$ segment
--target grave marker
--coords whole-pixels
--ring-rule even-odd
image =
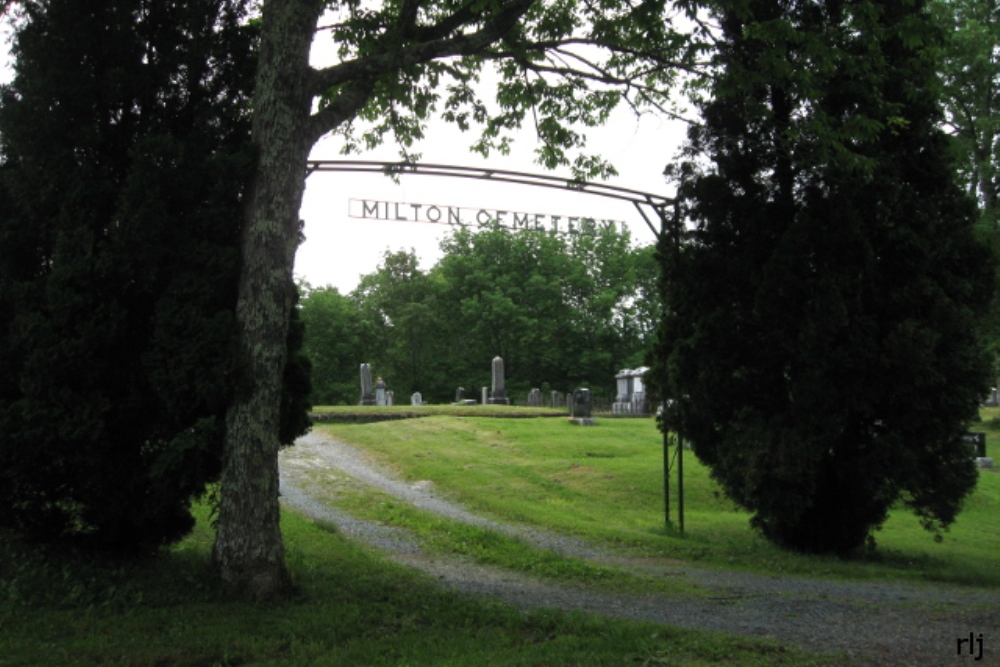
[[[361,363],[360,368],[361,394],[359,405],[376,405],[376,398],[372,387],[371,372],[369,363]]]

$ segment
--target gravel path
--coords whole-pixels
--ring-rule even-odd
[[[447,588],[502,599],[524,608],[543,607],[585,611],[610,617],[641,619],[683,627],[713,630],[739,635],[775,638],[817,652],[843,652],[857,665],[953,665],[966,660],[985,665],[1000,664],[1000,600],[995,593],[955,586],[842,582],[702,569],[673,561],[631,559],[569,537],[487,519],[435,494],[430,482],[405,483],[370,463],[362,452],[319,433],[310,433],[281,453],[281,493],[287,504],[310,516],[336,524],[346,536],[379,549],[394,560],[433,575]],[[690,599],[649,595],[615,595],[535,580],[520,574],[473,564],[460,558],[422,552],[418,542],[404,530],[359,520],[317,499],[310,490],[316,475],[346,475],[426,511],[518,538],[538,549],[550,549],[565,555],[661,576],[681,577],[708,593],[706,598]],[[966,640],[961,657],[958,653],[958,639],[971,637],[982,638],[981,662],[972,655]]]

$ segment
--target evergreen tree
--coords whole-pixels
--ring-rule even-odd
[[[241,0],[190,0],[162,3],[134,0],[39,0],[25,3],[14,41],[15,78],[0,97],[0,353],[3,365],[0,392],[0,522],[43,539],[74,538],[114,549],[142,549],[179,539],[193,526],[188,503],[220,475],[225,410],[243,374],[232,356],[243,186],[254,164],[249,144],[249,105],[254,69],[254,34],[244,24],[246,3]],[[282,438],[286,442],[303,428],[301,362],[287,369]]]
[[[989,369],[977,323],[990,297],[992,258],[974,239],[975,205],[959,188],[940,121],[934,55],[940,36],[919,2],[905,0],[828,2],[753,0],[716,3],[714,8],[722,30],[710,100],[702,106],[704,125],[690,134],[689,154],[703,160],[685,165],[680,192],[695,227],[684,244],[675,235],[660,242],[665,310],[653,372],[669,404],[661,426],[680,432],[733,500],[753,513],[752,524],[777,544],[804,551],[847,553],[863,545],[897,501],[914,511],[928,529],[939,531],[952,523],[976,480],[975,464],[960,437],[989,384]]]

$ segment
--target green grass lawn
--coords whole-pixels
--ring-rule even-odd
[[[675,472],[671,480],[673,527],[664,525],[662,438],[651,419],[602,419],[596,427],[577,427],[562,419],[532,419],[516,420],[439,415],[421,419],[370,424],[323,424],[315,428],[367,451],[380,463],[410,481],[431,480],[438,491],[489,517],[544,527],[622,548],[638,555],[652,555],[721,567],[871,580],[932,580],[993,587],[1000,585],[995,556],[1000,550],[1000,474],[982,470],[978,486],[956,523],[939,544],[920,527],[916,518],[902,510],[893,513],[877,536],[877,552],[848,560],[791,554],[775,548],[748,528],[748,516],[727,500],[692,453],[685,452],[685,534],[676,532],[677,485]],[[358,513],[411,527],[418,523],[403,509],[346,481],[330,483],[329,497]],[[1000,411],[984,411],[985,422],[977,427],[988,432],[988,453],[999,451]]]
[[[448,404],[438,405],[425,404],[418,406],[403,405],[385,406],[316,406],[311,413],[318,422],[367,422],[406,418],[413,418],[443,415],[463,417],[478,416],[521,418],[544,417],[560,417],[566,415],[566,410],[540,407],[529,407],[505,405],[452,405]]]
[[[336,533],[289,512],[282,517],[290,567],[300,592],[295,598],[281,605],[263,606],[228,600],[220,595],[209,569],[212,536],[204,507],[195,534],[148,563],[117,563],[30,548],[4,533],[0,539],[0,666],[67,667],[102,665],[153,667],[392,665],[456,666],[669,664],[674,665],[842,665],[835,657],[819,657],[769,642],[627,621],[611,621],[584,615],[547,612],[522,613],[506,605],[447,593],[423,576],[383,561],[379,556],[347,542]]]
[[[232,665],[717,665],[847,665],[843,657],[808,654],[773,643],[639,623],[541,611],[525,614],[505,605],[444,592],[429,578],[385,561],[380,555],[344,540],[336,531],[287,511],[282,517],[288,561],[300,593],[281,605],[261,606],[222,597],[209,568],[212,538],[206,507],[199,507],[199,523],[193,535],[151,560],[135,563],[90,558],[28,546],[0,532],[0,667],[117,665],[141,667],[205,667]],[[721,496],[693,455],[686,458],[687,530],[683,536],[663,526],[661,439],[650,420],[600,420],[598,427],[573,427],[561,419],[504,419],[440,415],[403,421],[317,426],[365,450],[409,480],[432,480],[438,490],[485,514],[581,536],[637,554],[675,558],[708,566],[867,579],[941,580],[991,587],[998,585],[993,566],[999,545],[1000,476],[984,471],[976,493],[943,543],[937,544],[906,514],[894,515],[879,534],[879,552],[854,561],[799,556],[778,551],[749,531],[746,514],[737,511]],[[426,540],[444,551],[464,542],[470,554],[545,576],[587,582],[605,577],[597,566],[537,553],[487,530],[464,528],[423,515],[337,475],[326,478],[331,501],[378,514],[384,521],[419,527]],[[989,454],[999,452],[1000,410],[984,412]]]

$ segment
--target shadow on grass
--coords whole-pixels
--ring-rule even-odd
[[[431,579],[392,564],[342,539],[333,526],[319,526],[291,513],[283,517],[288,562],[300,592],[291,600],[278,605],[257,605],[223,598],[210,573],[210,536],[205,527],[173,549],[142,561],[110,562],[77,553],[40,549],[3,535],[0,559],[4,585],[0,597],[0,641],[4,646],[4,665],[69,665],[119,664],[139,667],[259,664],[278,665],[575,665],[668,664],[707,665],[722,661],[735,665],[841,665],[836,659],[807,654],[777,643],[557,611],[521,612],[508,605],[444,591]]]

